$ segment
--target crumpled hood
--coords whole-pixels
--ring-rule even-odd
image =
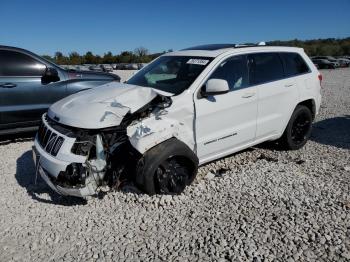
[[[48,111],[48,116],[58,122],[65,125],[87,129],[99,129],[119,125],[124,117],[128,112],[133,113],[154,99],[161,92],[151,88],[137,86],[115,82],[112,82],[107,84],[71,95],[53,104]],[[166,93],[161,93],[164,95],[171,95]]]

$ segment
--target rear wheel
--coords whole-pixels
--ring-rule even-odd
[[[281,137],[280,141],[284,148],[292,150],[296,150],[299,149],[305,145],[311,134],[312,126],[312,114],[309,108],[303,105],[298,105],[294,111],[290,119],[282,137]]]

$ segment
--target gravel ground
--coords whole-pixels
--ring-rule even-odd
[[[85,201],[77,199],[60,197],[52,192],[40,178],[35,185],[35,172],[30,150],[33,143],[30,139],[21,138],[14,141],[3,139],[0,148],[0,176],[2,180],[0,188],[0,261],[20,260],[25,261],[65,261],[80,260],[87,261],[136,260],[179,261],[206,260],[279,261],[350,261],[350,69],[338,69],[330,71],[323,71],[323,106],[314,126],[311,140],[302,150],[290,152],[279,151],[268,145],[259,146],[209,164],[200,168],[197,180],[181,196],[149,196],[126,189],[122,192],[112,192]]]

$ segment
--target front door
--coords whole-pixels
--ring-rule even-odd
[[[196,117],[195,126],[197,150],[197,154],[201,163],[226,155],[231,152],[237,151],[253,142],[255,138],[257,110],[257,89],[253,86],[249,86],[249,79],[247,57],[243,55],[231,57],[220,64],[208,79],[222,79],[228,82],[230,89],[229,93],[206,97],[195,98]]]
[[[0,106],[1,118],[0,129],[12,128],[25,125],[36,125],[39,121],[42,115],[47,109],[51,103],[57,100],[57,90],[64,97],[66,90],[65,86],[60,86],[60,82],[52,83],[46,85],[41,83],[41,78],[46,68],[46,65],[34,58],[26,54],[11,50],[0,50]]]

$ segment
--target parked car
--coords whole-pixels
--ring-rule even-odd
[[[327,60],[334,64],[336,68],[341,67],[341,64],[338,59],[329,59]]]
[[[123,63],[118,63],[120,64],[116,64],[114,68],[116,70],[121,70],[125,69],[125,65],[127,64]]]
[[[141,63],[137,64],[138,69],[137,67],[138,71],[139,70],[146,66],[148,64],[146,63]]]
[[[113,67],[111,65],[107,64],[101,64],[100,67],[104,72],[113,72]]]
[[[101,66],[95,65],[90,65],[89,68],[90,71],[99,72],[104,72],[103,69],[104,68],[99,67]]]
[[[122,64],[118,64],[115,69],[118,70],[136,70],[140,69],[140,64],[126,63],[120,63]]]
[[[312,59],[322,59],[327,60],[332,63],[333,63],[336,68],[340,67],[340,64],[338,60],[332,56],[314,56],[316,57],[312,57]]]
[[[350,59],[340,58],[338,58],[337,60],[339,63],[341,68],[342,67],[349,67],[350,65]]]
[[[119,70],[121,65],[120,63],[116,64],[115,63],[114,68],[115,70]]]
[[[36,129],[40,123],[42,114],[47,111],[48,107],[53,103],[69,95],[82,90],[98,86],[113,81],[120,81],[119,77],[115,75],[103,73],[96,73],[80,71],[72,71],[64,69],[57,65],[33,53],[23,49],[5,46],[0,46],[0,134],[11,133]]]
[[[315,59],[325,59],[327,60],[334,59],[332,60],[336,59],[332,56],[315,56],[310,58]]]
[[[336,65],[332,62],[329,61],[325,59],[312,59],[312,62],[320,69],[335,69],[336,67]]]
[[[131,77],[125,84],[113,83],[100,88],[86,91],[68,97],[52,105],[42,119],[42,124],[35,139],[34,156],[41,156],[37,162],[37,170],[51,188],[63,195],[85,196],[95,194],[98,187],[102,185],[116,186],[120,180],[128,176],[134,177],[136,184],[145,192],[151,194],[178,194],[195,179],[198,166],[266,141],[276,140],[287,149],[295,150],[304,146],[311,134],[312,122],[319,110],[321,99],[320,91],[322,76],[301,48],[264,46],[248,47],[236,47],[232,45],[207,45],[165,54]]]

